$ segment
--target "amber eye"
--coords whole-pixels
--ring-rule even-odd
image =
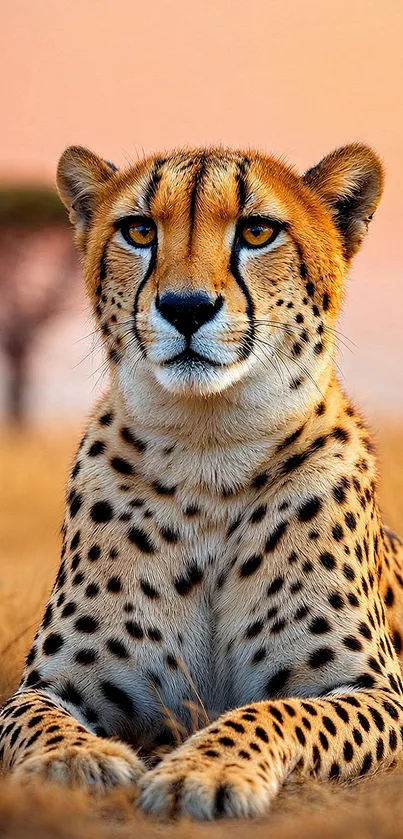
[[[123,220],[120,224],[121,232],[128,243],[140,247],[145,247],[149,246],[155,241],[157,234],[156,225],[152,219],[144,217],[134,217]]]
[[[241,243],[251,248],[258,248],[268,244],[276,238],[280,229],[279,225],[274,222],[260,219],[250,219],[241,223],[240,232],[240,237]]]

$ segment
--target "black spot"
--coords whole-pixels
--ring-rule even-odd
[[[90,561],[94,561],[98,560],[101,554],[101,550],[99,546],[100,545],[95,544],[93,545],[92,545],[88,552],[88,557]]]
[[[283,450],[287,447],[294,443],[300,436],[304,428],[304,424],[294,432],[294,433],[285,438],[283,442],[278,446],[277,451],[279,452]],[[296,320],[299,317],[297,316]]]
[[[77,706],[81,705],[83,700],[81,694],[72,682],[68,680],[58,693],[61,699]]]
[[[249,519],[251,523],[257,523],[261,521],[262,521],[267,512],[267,506],[263,504],[263,505],[258,506],[252,513]]]
[[[170,527],[161,527],[160,532],[161,537],[168,543],[175,544],[179,541],[180,535],[178,531]]]
[[[71,518],[75,518],[82,505],[83,499],[82,495],[78,493],[73,489],[68,496],[68,500],[69,510]]]
[[[340,427],[335,427],[332,433],[332,436],[337,440],[343,443],[344,443],[348,442],[349,438],[349,434],[348,433],[344,428]]]
[[[265,548],[265,552],[272,552],[276,547],[278,543],[286,531],[288,526],[288,522],[281,522],[276,528],[267,538]]]
[[[353,651],[361,651],[362,649],[362,644],[358,639],[353,636],[347,636],[343,639],[343,643],[345,647]]]
[[[226,736],[222,736],[218,738],[218,742],[225,747],[234,747],[235,743],[233,739]]]
[[[270,741],[266,732],[260,725],[255,728],[255,732],[256,736],[264,742],[267,743]]]
[[[75,554],[75,555],[72,560],[71,565],[71,570],[74,571],[77,569],[80,563],[80,558],[79,554]]]
[[[371,630],[365,622],[360,622],[358,629],[359,629],[360,634],[364,637],[369,640],[371,640],[372,636]]]
[[[174,486],[169,487],[162,484],[158,481],[154,481],[156,482],[153,482],[152,486],[156,493],[160,494],[161,495],[165,495],[170,496],[175,494],[177,488],[178,487]]]
[[[379,731],[383,731],[385,727],[385,723],[382,716],[378,710],[369,706],[368,705],[368,709]]]
[[[257,620],[259,621],[256,621],[247,628],[245,634],[245,638],[251,638],[255,637],[262,631],[263,627],[263,623],[261,620]]]
[[[381,761],[384,755],[384,744],[382,738],[379,737],[377,740],[376,755],[378,761]]]
[[[100,686],[103,694],[106,699],[118,708],[124,713],[131,716],[133,713],[134,709],[132,700],[126,692],[110,681],[103,681]]]
[[[85,615],[78,618],[75,622],[75,627],[78,631],[90,634],[94,632],[98,629],[98,621],[93,617],[89,615]]]
[[[29,651],[29,652],[26,658],[26,666],[29,667],[34,661],[36,657],[36,651],[34,647]]]
[[[144,633],[142,629],[137,622],[130,621],[126,621],[125,626],[127,631],[132,638],[139,640],[143,639]]]
[[[78,651],[75,656],[75,661],[79,664],[85,665],[89,665],[93,664],[96,660],[98,656],[97,652],[95,650],[87,648],[83,648]]]
[[[145,596],[151,599],[159,599],[160,595],[157,589],[154,587],[146,580],[142,579],[139,583],[141,590]]]
[[[356,528],[356,520],[355,515],[351,512],[347,512],[344,517],[345,522],[347,527],[353,532]]]
[[[80,542],[80,532],[81,531],[77,530],[72,539],[70,545],[70,549],[74,551],[78,546]]]
[[[199,568],[195,562],[192,562],[186,570],[185,574],[174,579],[173,583],[179,595],[185,596],[197,585],[203,580],[203,571]]]
[[[74,466],[71,473],[71,476],[73,479],[77,477],[81,468],[81,464],[80,461],[77,461]]]
[[[53,613],[53,609],[52,604],[49,603],[46,608],[43,619],[42,624],[42,628],[47,628],[50,624],[52,620]]]
[[[113,517],[113,510],[111,504],[107,501],[99,501],[92,505],[90,513],[92,520],[96,523],[104,523],[111,520]]]
[[[103,414],[99,419],[100,424],[105,426],[109,426],[113,422],[114,416],[112,412],[108,412],[108,413]]]
[[[305,745],[306,741],[306,738],[304,733],[300,727],[296,725],[295,731],[297,738],[299,741],[301,745]]]
[[[369,772],[371,768],[372,764],[372,755],[368,752],[364,757],[360,772],[361,776]]]
[[[340,484],[333,488],[333,496],[337,503],[341,504],[345,502],[346,498],[346,492],[344,487]],[[342,532],[340,525],[338,525],[341,531]]]
[[[338,763],[337,762],[333,762],[330,769],[329,774],[329,780],[339,778],[340,774],[340,767]]]
[[[309,631],[314,634],[324,634],[330,631],[330,627],[329,623],[325,618],[321,617],[317,617],[312,620],[309,626]]]
[[[151,554],[155,552],[155,547],[153,543],[149,537],[146,532],[139,528],[134,527],[129,530],[128,535],[129,540],[144,553]]]
[[[271,596],[275,594],[282,588],[284,583],[284,579],[282,576],[278,576],[272,580],[268,586],[267,591],[267,596]]]
[[[52,655],[56,653],[63,645],[63,639],[60,635],[56,633],[52,633],[52,634],[48,636],[45,640],[43,644],[43,653],[46,655]]]
[[[332,705],[338,717],[344,721],[342,722],[348,723],[349,721],[349,715],[346,709],[339,703],[334,701]]]
[[[191,517],[198,515],[200,513],[200,509],[196,504],[192,504],[187,506],[184,510],[184,515]]]
[[[334,609],[339,610],[343,608],[344,606],[344,601],[342,597],[339,593],[335,592],[335,593],[330,594],[328,598],[329,603]]]
[[[334,569],[336,564],[336,561],[334,555],[329,552],[324,552],[320,554],[319,558],[321,563],[326,569],[330,571]]]
[[[368,732],[370,728],[370,724],[367,718],[360,712],[358,714],[358,720],[361,726],[365,732]]]
[[[335,736],[337,731],[336,727],[333,722],[327,715],[323,716],[322,721],[324,726],[330,735]]]
[[[107,585],[107,590],[112,593],[115,594],[121,592],[122,588],[121,578],[117,576],[113,576],[108,580]]]
[[[259,663],[265,658],[266,654],[265,648],[261,647],[254,654],[251,660],[251,664],[255,664]]]
[[[266,485],[269,475],[265,472],[258,474],[253,480],[252,483],[252,487],[256,489],[259,489]]]
[[[114,470],[120,474],[129,475],[133,475],[133,468],[131,464],[127,461],[117,456],[112,458],[110,462],[111,466]]]
[[[88,584],[85,590],[85,593],[88,598],[92,598],[98,595],[99,591],[99,587],[98,585],[94,583],[89,583],[91,584]]]
[[[124,441],[135,448],[139,452],[143,452],[147,449],[147,444],[140,440],[131,432],[129,428],[123,427],[120,431],[121,436]]]
[[[74,614],[75,613],[77,608],[75,603],[71,601],[69,601],[64,607],[61,613],[62,618],[68,617]]]
[[[107,644],[107,650],[115,656],[120,659],[129,659],[129,654],[126,648],[122,642],[117,639],[108,639]]]
[[[399,715],[394,705],[392,705],[390,701],[385,701],[381,704],[383,704],[383,708],[385,709],[392,719],[397,720]]]
[[[90,447],[88,451],[88,455],[91,457],[95,457],[104,452],[106,447],[104,442],[100,441],[95,441]]]
[[[255,572],[261,565],[263,560],[263,555],[254,555],[243,562],[239,570],[239,576],[244,577],[249,576]]]
[[[240,524],[242,520],[242,516],[240,514],[229,526],[227,532],[227,538],[229,538],[236,530]]]
[[[314,669],[316,669],[326,665],[333,661],[335,657],[335,653],[331,648],[323,647],[324,648],[319,648],[312,652],[309,658],[309,665]]]
[[[291,670],[289,668],[285,668],[280,670],[271,677],[268,681],[266,687],[266,692],[269,697],[282,695],[288,680],[291,674]]]
[[[321,500],[315,496],[307,501],[299,508],[298,515],[299,520],[304,522],[308,521],[312,519],[317,515],[321,508],[322,504]]]

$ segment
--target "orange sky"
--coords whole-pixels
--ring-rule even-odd
[[[222,143],[258,147],[284,156],[303,170],[336,146],[355,139],[373,144],[387,165],[387,191],[364,251],[356,263],[348,299],[345,329],[354,340],[359,334],[361,350],[359,376],[369,375],[369,367],[378,365],[379,381],[386,363],[391,387],[403,387],[400,357],[403,284],[401,277],[403,166],[403,2],[397,0],[203,0],[12,0],[3,0],[0,32],[0,76],[3,80],[0,143],[0,174],[53,175],[59,153],[71,142],[87,145],[120,165],[146,151],[184,144]]]

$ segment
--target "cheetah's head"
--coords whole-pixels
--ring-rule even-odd
[[[108,350],[110,362],[125,391],[135,386],[137,370],[157,380],[164,390],[196,397],[221,392],[240,380],[265,383],[267,398],[297,401],[308,397],[327,376],[334,351],[334,322],[340,307],[344,274],[363,239],[382,192],[383,170],[375,153],[365,146],[354,144],[331,153],[302,177],[283,163],[266,155],[218,149],[187,150],[146,158],[122,172],[82,147],[71,147],[62,154],[58,169],[58,189],[76,229],[76,241],[84,256],[86,282]]]

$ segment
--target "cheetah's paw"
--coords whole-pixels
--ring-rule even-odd
[[[129,747],[122,743],[94,738],[94,742],[81,744],[76,746],[65,744],[54,750],[33,755],[15,766],[11,777],[17,782],[27,783],[31,781],[52,782],[68,786],[98,790],[102,791],[109,787],[114,787],[120,785],[134,785],[145,771],[145,767],[137,756]]]
[[[210,761],[195,749],[189,749],[187,753],[175,753],[163,760],[156,769],[148,772],[143,776],[139,784],[139,798],[140,808],[148,814],[162,817],[187,816],[193,819],[204,820],[227,817],[252,817],[264,814],[267,810],[278,789],[278,783],[273,777],[267,776],[256,766],[249,768],[244,762],[230,760],[228,755],[224,760]]]

